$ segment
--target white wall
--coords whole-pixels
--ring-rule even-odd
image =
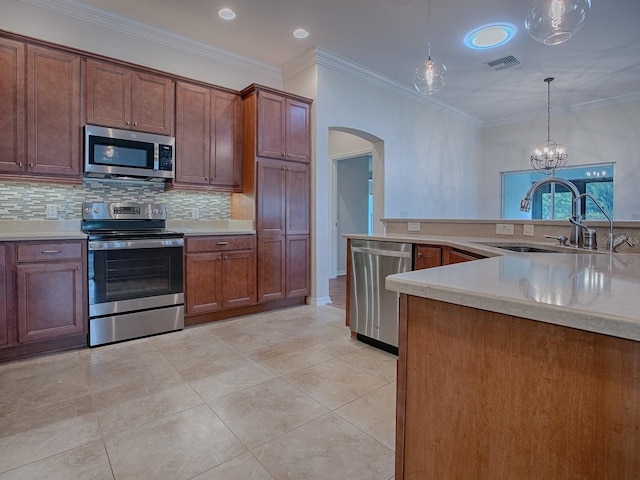
[[[614,192],[614,212],[616,220],[632,220],[640,211],[640,196],[637,189],[640,184],[640,101],[610,106],[575,113],[551,114],[551,138],[567,147],[569,152],[568,165],[584,165],[607,162],[615,162]],[[500,172],[530,169],[529,156],[534,146],[547,138],[547,122],[546,118],[521,122],[516,124],[484,129],[482,133],[482,174],[479,180],[482,186],[478,193],[479,218],[499,218],[501,213],[501,195]]]

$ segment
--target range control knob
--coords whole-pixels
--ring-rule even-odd
[[[158,209],[154,208],[153,211],[153,215],[156,216],[158,215]]]
[[[100,208],[96,206],[93,209],[93,213],[95,214],[99,214],[100,212]]]

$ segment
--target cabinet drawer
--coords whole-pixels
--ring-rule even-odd
[[[42,261],[47,261],[61,259],[71,259],[82,258],[83,254],[82,243],[28,243],[26,244],[17,244],[16,257],[17,262]]]
[[[255,249],[256,240],[254,235],[226,235],[224,236],[198,237],[190,237],[186,239],[186,253],[237,250],[248,250]]]

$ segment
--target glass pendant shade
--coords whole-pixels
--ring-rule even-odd
[[[525,26],[532,38],[541,43],[548,45],[556,45],[565,42],[580,29],[591,7],[591,0],[535,0],[530,7],[529,12],[525,20]]]
[[[427,60],[420,64],[416,69],[414,77],[414,83],[415,87],[421,94],[428,95],[432,95],[436,93],[445,85],[447,77],[446,74],[446,66],[437,62],[432,61],[430,55]]]

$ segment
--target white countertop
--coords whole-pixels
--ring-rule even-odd
[[[516,253],[440,267],[392,275],[386,278],[386,288],[397,292],[540,321],[633,340],[640,341],[640,255],[596,253],[572,254],[542,253],[530,254]]]

